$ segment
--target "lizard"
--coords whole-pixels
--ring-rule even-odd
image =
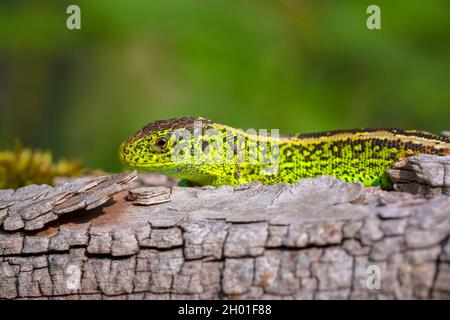
[[[380,186],[384,188],[392,187],[386,172],[397,160],[422,153],[436,155],[450,155],[450,138],[416,130],[384,129],[357,129],[277,136],[263,135],[223,125],[201,117],[183,117],[151,122],[121,144],[119,150],[119,159],[130,167],[164,174],[170,177],[186,180],[194,185],[233,186],[258,180],[264,184],[285,183],[296,183],[299,179],[324,175],[331,175],[345,182],[360,182],[365,186]]]

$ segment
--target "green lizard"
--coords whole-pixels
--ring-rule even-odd
[[[397,159],[419,154],[450,155],[450,139],[422,131],[387,129],[361,129],[281,136],[263,135],[236,129],[232,127],[215,123],[204,118],[184,117],[180,118],[152,122],[121,144],[119,153],[121,161],[132,167],[165,174],[171,177],[186,179],[197,185],[234,185],[254,181],[261,181],[264,185],[281,182],[294,183],[302,178],[323,175],[332,175],[341,180],[351,182],[361,181],[365,186],[380,185],[385,188],[390,186],[385,170],[390,168]]]

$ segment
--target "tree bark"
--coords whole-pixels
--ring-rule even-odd
[[[78,179],[53,188],[46,186],[30,186],[16,190],[0,190],[0,299],[267,299],[272,298],[295,299],[392,299],[450,299],[450,197],[446,195],[450,184],[450,157],[419,157],[397,164],[391,173],[397,189],[414,192],[383,191],[377,187],[364,188],[359,184],[345,183],[328,176],[302,180],[294,185],[280,184],[268,186],[252,183],[235,187],[176,187],[172,181],[156,175],[144,175],[133,181],[136,173]],[[130,198],[128,190],[143,186],[147,187],[134,192]],[[404,188],[409,184],[425,186],[421,188]],[[148,185],[165,185],[167,189]]]

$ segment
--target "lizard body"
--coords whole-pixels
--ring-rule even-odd
[[[198,185],[235,185],[252,181],[261,181],[264,185],[281,182],[294,183],[302,178],[324,175],[332,175],[344,181],[353,182],[360,181],[366,186],[378,185],[389,186],[385,172],[398,159],[422,153],[438,155],[450,155],[450,139],[422,131],[389,129],[357,129],[275,137],[267,135],[260,135],[213,122],[202,118],[185,117],[181,118],[152,122],[121,144],[119,154],[121,161],[132,167],[165,174],[172,177],[186,179]]]

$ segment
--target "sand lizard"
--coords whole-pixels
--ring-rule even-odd
[[[186,179],[198,185],[234,185],[254,181],[261,181],[264,185],[281,182],[294,183],[302,178],[324,175],[331,175],[348,182],[361,182],[365,186],[380,185],[385,188],[390,185],[386,173],[396,160],[421,153],[439,155],[450,155],[450,139],[423,131],[390,129],[357,129],[281,136],[277,139],[270,136],[263,136],[219,124],[203,118],[185,117],[152,122],[121,144],[119,153],[121,161],[132,167],[165,174],[171,177]],[[173,157],[175,150],[183,155],[183,161]],[[185,133],[181,136],[177,133],[181,130]],[[201,128],[195,125],[201,121]],[[274,171],[273,162],[278,165]]]

